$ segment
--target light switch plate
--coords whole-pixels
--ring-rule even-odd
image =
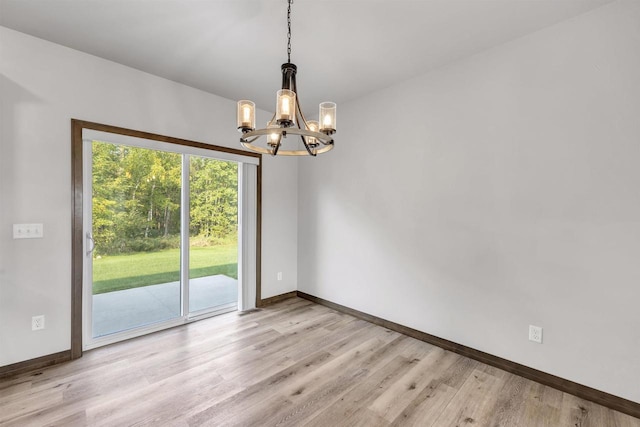
[[[35,223],[33,224],[13,224],[13,239],[20,239],[43,238],[43,223]]]

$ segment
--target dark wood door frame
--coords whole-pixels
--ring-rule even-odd
[[[261,306],[261,225],[262,185],[262,155],[242,150],[208,144],[145,132],[80,120],[71,119],[72,148],[71,158],[72,208],[72,268],[71,299],[71,358],[76,359],[82,356],[83,348],[82,330],[83,324],[83,263],[84,259],[83,246],[83,150],[82,129],[88,129],[159,141],[179,145],[258,158],[257,175],[256,255],[256,307]]]

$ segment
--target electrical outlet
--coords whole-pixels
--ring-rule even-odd
[[[278,272],[277,275],[277,280],[280,281],[282,280],[282,272]]]
[[[538,343],[542,344],[542,338],[543,328],[537,326],[529,325],[529,340]]]
[[[32,319],[32,331],[44,329],[45,327],[45,317],[44,315],[41,315],[37,316],[33,316]]]

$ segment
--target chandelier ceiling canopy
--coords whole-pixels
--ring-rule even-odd
[[[276,108],[274,115],[263,129],[255,129],[255,104],[248,100],[240,100],[237,104],[237,128],[242,134],[240,141],[243,146],[252,151],[265,154],[295,156],[313,156],[330,151],[334,145],[334,141],[332,137],[336,130],[336,104],[332,102],[322,102],[319,106],[319,121],[306,119],[302,111],[296,83],[297,66],[291,62],[291,6],[294,0],[287,0],[288,5],[287,10],[287,62],[281,65],[282,77],[282,89],[277,91]],[[305,149],[297,149],[284,145],[288,136],[299,137]]]

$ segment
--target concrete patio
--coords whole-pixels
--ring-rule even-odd
[[[93,336],[97,337],[125,330],[166,320],[180,316],[180,282],[172,282],[94,295],[93,300]],[[236,279],[223,275],[215,275],[190,280],[189,291],[189,304],[191,312],[238,302],[238,283]]]

